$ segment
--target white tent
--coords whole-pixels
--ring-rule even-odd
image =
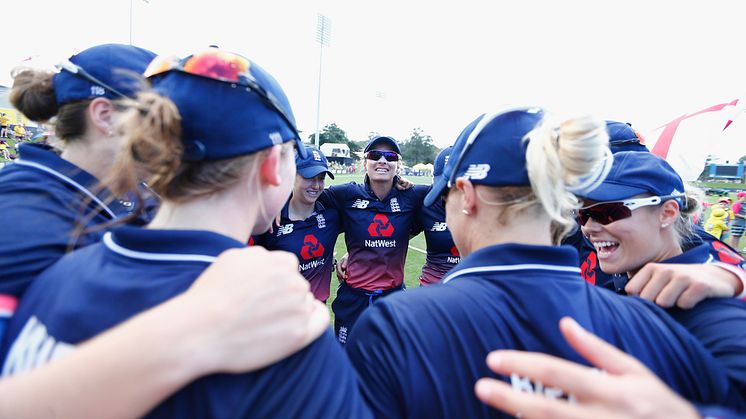
[[[350,151],[349,147],[345,144],[341,143],[326,143],[321,145],[320,149],[323,154],[327,157],[350,157]]]

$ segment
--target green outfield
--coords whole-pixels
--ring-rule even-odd
[[[407,256],[405,267],[405,281],[407,288],[413,288],[419,286],[419,277],[421,269],[425,261],[425,247],[426,249],[424,234],[420,234],[410,240],[410,247]],[[360,183],[363,179],[363,174],[336,174],[334,180],[327,179],[327,186],[347,183],[353,181]],[[333,314],[331,311],[331,304],[335,297],[338,285],[338,281],[336,275],[332,275],[331,284],[330,297],[327,301],[333,321]],[[346,248],[344,240],[344,236],[342,233],[338,238],[335,248],[335,257],[340,258],[346,253]],[[419,177],[413,176],[406,179],[418,184],[430,184],[432,177]]]

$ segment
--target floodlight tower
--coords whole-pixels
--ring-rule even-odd
[[[319,68],[317,103],[317,109],[316,124],[315,137],[314,141],[317,148],[319,147],[320,115],[321,92],[323,53],[323,47],[325,46],[330,47],[331,31],[331,22],[328,17],[318,13],[316,40],[320,45]]]

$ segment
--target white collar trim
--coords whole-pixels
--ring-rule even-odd
[[[536,264],[518,264],[516,265],[506,265],[484,266],[461,269],[447,276],[442,282],[446,283],[460,276],[472,273],[496,272],[529,270],[544,270],[574,273],[580,274],[581,272],[579,268],[573,267],[552,265]]]
[[[181,254],[155,253],[135,251],[121,246],[113,241],[111,232],[107,232],[103,238],[104,245],[114,252],[123,256],[131,258],[155,261],[171,261],[178,262],[186,261],[212,263],[218,258],[214,256],[194,254]]]
[[[72,179],[46,166],[33,162],[22,160],[18,160],[14,163],[18,165],[30,167],[38,169],[58,178],[74,187],[89,197],[94,202],[95,202],[113,219],[117,218],[114,212],[102,201],[86,188]]]

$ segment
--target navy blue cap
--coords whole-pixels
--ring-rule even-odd
[[[365,153],[373,149],[376,144],[385,143],[389,145],[399,154],[401,154],[400,148],[398,144],[394,138],[387,136],[376,136],[369,141],[365,147],[364,150]]]
[[[322,173],[328,174],[331,179],[334,179],[334,174],[329,169],[327,160],[324,154],[319,150],[311,146],[305,146],[306,150],[306,154],[305,158],[298,154],[295,161],[296,165],[297,173],[305,179],[310,179],[315,177]]]
[[[442,175],[446,164],[453,149],[453,146],[448,146],[442,150],[436,157],[434,162],[433,177],[436,178]]]
[[[141,75],[156,55],[152,52],[135,46],[115,44],[104,44],[89,48],[73,56],[69,60],[89,74],[114,89],[129,97],[133,97],[142,87]],[[75,101],[98,97],[113,99],[121,98],[119,95],[89,80],[82,76],[63,69],[58,73],[54,75],[53,82],[57,104],[61,105]]]
[[[522,139],[543,120],[545,113],[541,108],[519,108],[491,115],[483,114],[467,126],[458,137],[441,176],[437,177],[430,191],[424,201],[424,206],[431,206],[449,185],[449,180],[464,177],[468,178],[472,183],[493,186],[523,186],[530,185],[526,164],[525,155],[527,143]]]
[[[586,199],[600,202],[624,200],[642,194],[651,194],[655,196],[682,195],[682,199],[676,199],[683,209],[683,202],[684,184],[681,178],[671,166],[663,159],[651,153],[644,153],[633,151],[615,153],[611,170],[604,181],[599,187],[583,196]]]
[[[643,143],[638,133],[633,129],[629,123],[607,120],[606,123],[607,132],[609,136],[609,146],[613,154],[614,153],[625,151],[638,151],[647,152],[649,151]]]
[[[306,158],[306,150],[295,127],[295,120],[288,100],[283,90],[274,78],[257,64],[237,54],[212,48],[204,52],[193,55],[170,67],[159,59],[145,72],[152,82],[154,90],[167,97],[175,103],[181,115],[182,139],[184,146],[184,159],[189,161],[216,160],[250,154],[289,141],[295,141],[299,155]],[[272,101],[258,93],[255,88],[262,89]],[[248,87],[249,83],[257,88]]]

